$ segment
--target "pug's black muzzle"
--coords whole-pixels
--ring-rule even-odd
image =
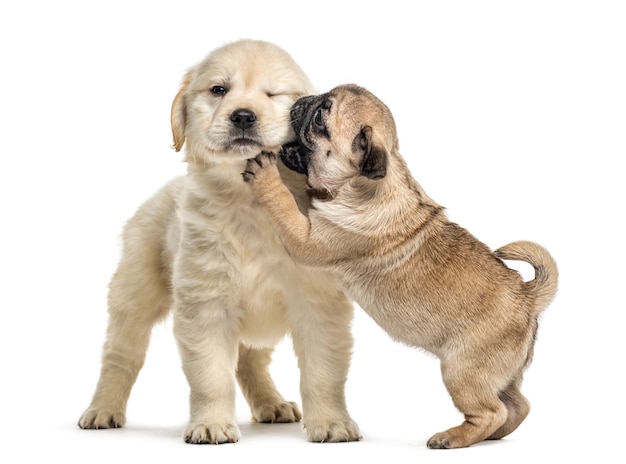
[[[288,168],[301,174],[308,174],[308,162],[311,152],[301,145],[299,141],[296,141],[283,145],[280,151],[280,157],[284,165]]]
[[[310,126],[313,118],[318,107],[323,103],[324,95],[314,95],[300,98],[294,104],[290,112],[291,119],[291,123],[297,138],[296,142],[289,143],[283,146],[280,153],[280,157],[286,167],[299,173],[304,174],[308,174],[308,164],[311,152],[316,148],[314,142],[310,137]]]
[[[298,99],[293,105],[290,112],[291,122],[293,128],[299,140],[304,139],[304,132],[309,125],[317,107],[321,101],[321,96],[311,95]]]

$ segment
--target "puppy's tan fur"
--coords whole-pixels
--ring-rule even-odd
[[[493,252],[462,228],[447,219],[443,208],[429,198],[412,176],[399,152],[394,120],[388,108],[366,89],[346,84],[326,94],[299,100],[291,112],[307,165],[309,182],[314,201],[308,218],[299,212],[292,195],[281,184],[274,155],[266,153],[248,163],[244,177],[249,183],[262,209],[267,212],[290,255],[302,265],[333,271],[348,292],[369,315],[394,338],[407,344],[424,348],[440,358],[443,381],[455,405],[466,416],[463,424],[432,436],[428,442],[429,448],[450,448],[465,447],[482,440],[502,438],[515,430],[529,413],[529,404],[520,391],[523,371],[531,362],[539,314],[553,299],[557,286],[557,268],[554,260],[544,248],[532,242],[514,242]],[[501,259],[524,260],[535,266],[535,279],[527,283]]]
[[[125,228],[123,255],[110,285],[108,327],[100,377],[91,403],[78,422],[81,428],[106,428],[123,426],[129,393],[142,366],[153,325],[173,310],[174,329],[190,391],[190,422],[184,433],[184,440],[191,443],[238,442],[240,435],[235,416],[235,377],[239,382],[255,420],[262,422],[293,422],[302,419],[297,404],[285,401],[276,388],[267,370],[274,344],[290,333],[300,367],[304,425],[310,441],[346,441],[360,439],[359,430],[346,411],[344,389],[352,346],[351,332],[352,305],[331,275],[323,271],[309,271],[297,266],[284,250],[264,213],[256,206],[250,189],[240,181],[247,159],[264,149],[275,150],[294,136],[289,123],[289,111],[296,98],[313,91],[307,76],[285,51],[267,42],[242,40],[220,47],[187,72],[172,105],[171,121],[176,151],[185,145],[188,174],[172,181],[141,206]],[[297,198],[303,212],[311,205],[305,191],[305,177],[283,169],[283,180]]]

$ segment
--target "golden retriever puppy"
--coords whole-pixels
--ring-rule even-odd
[[[408,345],[422,348],[440,357],[443,381],[455,404],[465,417],[464,423],[434,435],[426,444],[433,449],[465,447],[486,439],[500,439],[516,429],[529,413],[529,404],[520,390],[524,370],[530,365],[540,313],[550,304],[557,290],[558,272],[556,262],[545,248],[533,242],[521,241],[512,243],[493,251],[461,227],[447,219],[444,209],[429,197],[413,177],[399,151],[395,120],[386,105],[365,88],[344,84],[324,94],[300,98],[293,107],[291,118],[300,143],[288,145],[281,150],[282,161],[298,172],[306,173],[314,201],[308,217],[299,212],[292,194],[283,186],[277,168],[278,159],[273,153],[265,153],[248,162],[242,177],[251,185],[261,209],[267,213],[288,251],[296,261],[312,268],[334,272],[346,290],[372,318],[394,338]],[[536,277],[525,283],[517,272],[507,267],[502,260],[523,260],[534,266]]]
[[[183,435],[187,443],[214,443],[237,442],[240,438],[235,412],[236,379],[250,406],[253,419],[260,422],[290,422],[303,420],[309,441],[330,442],[360,440],[359,430],[346,410],[344,388],[352,350],[351,322],[354,308],[330,273],[306,270],[294,263],[282,246],[264,212],[255,205],[253,194],[240,178],[247,160],[263,150],[274,150],[295,137],[289,121],[291,105],[313,89],[304,72],[285,51],[270,43],[245,39],[219,47],[186,73],[172,106],[171,121],[176,152],[186,146],[187,174],[170,182],[141,206],[125,227],[122,258],[110,284],[108,302],[109,320],[100,376],[92,401],[78,422],[85,429],[120,427],[124,424],[127,401],[144,359],[153,325],[173,311],[174,330],[190,392],[190,421]],[[286,401],[276,389],[268,370],[273,347],[288,333],[292,338],[300,369],[303,416],[295,403]],[[304,214],[309,208],[305,177],[281,167],[284,184],[288,185]]]

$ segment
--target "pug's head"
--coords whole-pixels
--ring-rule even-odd
[[[297,137],[297,142],[284,146],[281,152],[281,158],[284,164],[291,169],[307,175],[310,189],[313,196],[326,199],[332,199],[340,188],[348,182],[355,181],[376,182],[386,177],[390,153],[397,150],[398,145],[395,124],[390,111],[379,99],[366,89],[352,84],[346,84],[320,95],[302,97],[296,101],[291,110],[292,125]]]

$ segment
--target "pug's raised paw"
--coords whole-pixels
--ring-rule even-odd
[[[271,177],[272,175],[279,176],[277,165],[277,157],[275,153],[269,152],[262,152],[254,158],[247,160],[246,167],[242,175],[244,181],[248,183],[255,183],[267,176]]]

